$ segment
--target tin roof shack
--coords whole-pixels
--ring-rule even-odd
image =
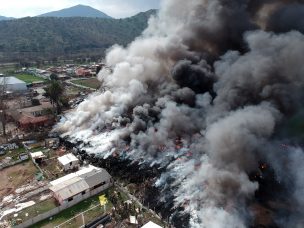
[[[112,180],[110,174],[104,169],[95,167],[90,165],[90,166],[84,168],[74,173],[69,174],[54,181],[50,182],[50,189],[53,193],[54,198],[58,201],[61,206],[70,202],[75,202],[75,201],[79,202],[106,189],[112,185]]]
[[[78,170],[80,165],[79,163],[81,162],[79,160],[76,156],[71,153],[70,153],[68,154],[67,154],[58,158],[58,161],[60,165],[64,170],[65,171],[74,170]]]
[[[41,165],[44,160],[46,157],[41,151],[37,151],[39,152],[30,153],[31,156],[33,161],[38,164]]]
[[[148,223],[141,227],[142,228],[162,228],[162,227],[156,224],[151,221],[148,222]]]

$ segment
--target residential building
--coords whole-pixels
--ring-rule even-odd
[[[65,171],[71,170],[75,170],[79,168],[80,164],[79,164],[80,162],[78,158],[74,155],[72,153],[68,153],[70,154],[67,154],[58,158],[57,158],[60,165],[64,170]]]
[[[33,161],[37,163],[37,164],[41,164],[44,160],[46,157],[43,153],[44,152],[39,151],[38,152],[30,153],[31,156]]]
[[[14,110],[9,110],[7,113],[8,117],[9,116],[17,123],[19,127],[25,130],[32,130],[41,127],[49,126],[53,124],[55,118],[51,115],[53,107],[51,103],[49,102],[42,102],[41,105],[20,109]]]
[[[148,223],[141,227],[142,228],[162,228],[162,227],[156,224],[151,221],[148,222]]]

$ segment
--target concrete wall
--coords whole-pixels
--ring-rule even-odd
[[[64,210],[75,205],[80,202],[103,191],[112,186],[112,183],[108,183],[94,190],[90,191],[83,195],[81,195],[75,199],[73,201],[64,203],[64,204],[49,211],[39,215],[20,224],[16,226],[13,227],[15,228],[24,228],[29,227],[32,225],[48,218],[55,215]]]
[[[60,164],[64,169],[66,171],[76,168],[79,168],[80,164],[79,166],[79,160],[77,161],[73,161],[72,164],[73,165],[67,164],[64,166],[61,164]]]

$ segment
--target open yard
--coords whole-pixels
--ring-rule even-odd
[[[24,147],[18,149],[12,150],[8,150],[4,155],[0,155],[0,163],[1,161],[1,160],[7,157],[10,157],[14,160],[19,160],[19,156],[20,154],[25,152],[26,151],[25,148],[22,148]]]
[[[15,225],[15,220],[17,219],[20,221],[25,221],[27,220],[35,217],[42,213],[46,212],[51,210],[57,206],[56,202],[54,198],[51,198],[44,201],[38,203],[30,207],[26,208],[19,212],[17,212],[18,216],[15,218],[14,219],[14,214],[12,214],[6,219],[10,221],[11,221],[12,225]]]
[[[32,162],[33,161],[29,161],[1,170],[0,181],[0,201],[1,201],[3,197],[8,195],[12,193],[19,187],[32,181],[35,177],[36,172],[38,171],[37,169]]]
[[[59,178],[67,174],[61,170],[61,167],[60,167],[56,157],[47,160],[39,167],[42,169],[46,176],[49,181],[54,180]]]
[[[15,77],[27,83],[31,83],[39,81],[46,81],[45,79],[29,74],[16,74]]]
[[[95,78],[89,78],[91,79],[86,79],[72,80],[73,83],[76,84],[87,87],[95,89],[98,89],[101,85],[100,81],[99,81]]]
[[[63,223],[68,220],[81,213],[82,212],[89,210],[89,211],[84,214],[85,222],[87,223],[104,214],[104,208],[100,206],[99,202],[98,195],[97,195],[83,201],[71,207],[48,219],[40,222],[32,226],[38,228],[38,227],[51,228]],[[72,228],[75,227],[79,227],[83,225],[82,216],[77,216],[77,217],[68,222],[62,226],[60,227],[68,227]],[[105,210],[109,210],[112,206],[109,202]],[[102,196],[103,193],[98,194]],[[88,209],[93,208],[92,211]]]
[[[67,209],[56,215],[51,218],[47,219],[36,224],[30,227],[41,228],[39,227],[50,228],[60,225],[61,228],[68,228],[81,227],[83,224],[83,219],[85,224],[86,224],[103,215],[107,213],[112,213],[113,206],[116,208],[115,213],[112,214],[112,225],[116,225],[121,222],[128,221],[129,215],[136,215],[135,208],[140,209],[140,206],[133,202],[130,206],[126,208],[125,202],[130,201],[127,195],[120,191],[117,187],[112,187],[108,189],[108,190],[81,202],[72,207]],[[153,216],[148,210],[143,210],[137,215],[142,218],[140,219],[144,224],[149,221],[153,221],[158,224],[164,225],[161,221]],[[105,194],[107,198],[108,202],[105,207],[100,205],[98,196]],[[136,227],[134,226],[123,226],[126,227]],[[83,218],[81,214],[81,213],[83,213]]]

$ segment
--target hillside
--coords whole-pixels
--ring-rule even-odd
[[[38,16],[39,17],[88,17],[107,18],[111,18],[111,17],[100,11],[89,6],[81,5],[77,5],[75,6],[57,11],[55,11],[43,14]]]
[[[131,42],[136,37],[140,35],[142,31],[146,28],[148,19],[155,11],[151,10],[144,13],[139,14],[129,18],[121,19],[84,18],[84,17],[63,18],[43,17],[24,18],[16,20],[4,21],[0,21],[0,62],[31,60],[48,60],[52,58],[69,58],[102,56],[105,50],[114,44],[118,44],[125,45]]]
[[[15,18],[10,17],[0,16],[0,21],[5,20],[11,20]]]

